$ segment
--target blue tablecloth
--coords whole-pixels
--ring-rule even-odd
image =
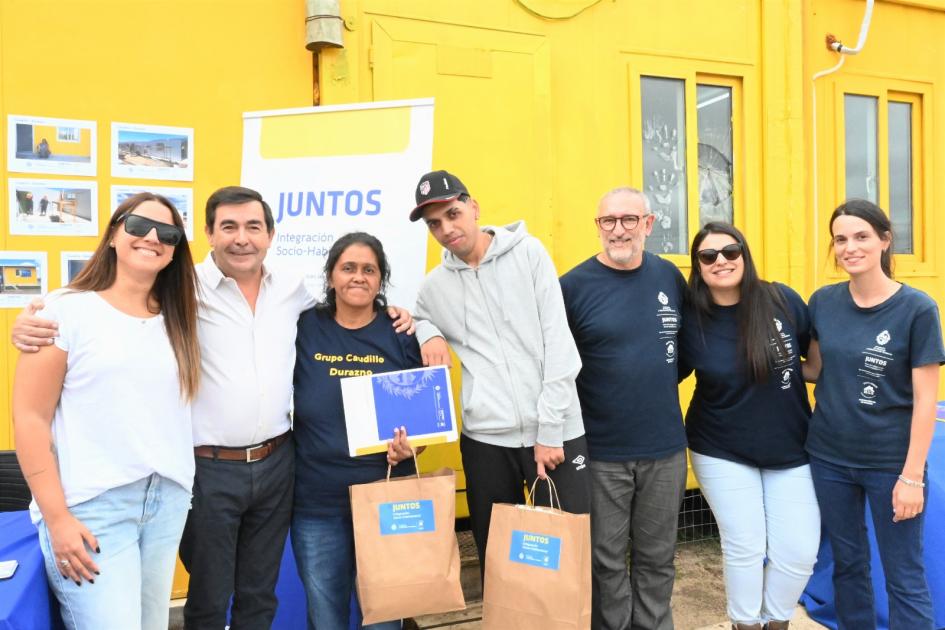
[[[940,630],[945,629],[945,533],[945,450],[945,422],[938,422],[928,458],[929,496],[925,511],[925,532],[924,549],[925,565],[934,609],[935,627]],[[831,547],[823,538],[814,571],[801,600],[811,617],[828,628],[837,629],[832,580],[833,562]],[[872,578],[877,611],[877,630],[888,630],[888,602],[881,562],[877,551],[870,512],[866,510],[866,522],[870,537]],[[939,403],[939,415],[940,421],[945,415],[945,404]]]
[[[291,547],[291,536],[286,540],[280,571],[280,575],[275,589],[278,600],[278,607],[272,626],[272,630],[294,630],[306,627],[306,603],[304,589],[298,574],[294,557]]]
[[[28,511],[0,513],[0,560],[18,560],[19,566],[13,577],[7,580],[0,580],[0,630],[59,630],[63,628],[54,595],[49,591],[36,529],[30,520]],[[276,588],[279,606],[272,626],[273,630],[294,630],[306,627],[306,606],[304,590],[299,577],[289,540],[284,549],[279,579]],[[357,622],[351,626],[357,628]]]
[[[43,558],[39,547],[37,531],[26,511],[0,513],[0,560],[17,560],[20,565],[12,578],[0,581],[0,630],[45,630],[62,627],[54,597],[49,590],[44,569]]]

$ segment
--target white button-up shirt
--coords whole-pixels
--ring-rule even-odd
[[[204,262],[196,265],[199,288],[198,331],[201,354],[202,380],[192,407],[194,445],[237,447],[256,444],[289,431],[293,384],[297,322],[300,312],[314,306],[315,298],[306,289],[300,277],[282,273],[274,275],[264,268],[254,314],[234,279],[224,276],[209,254]]]

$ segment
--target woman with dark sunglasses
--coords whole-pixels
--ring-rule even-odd
[[[820,288],[810,298],[813,337],[804,377],[815,383],[816,404],[806,445],[826,533],[834,555],[833,582],[838,623],[841,630],[875,629],[876,615],[870,571],[870,551],[865,524],[865,502],[867,498],[888,592],[890,630],[931,630],[935,626],[923,558],[924,507],[927,496],[926,458],[934,431],[940,366],[945,360],[938,306],[927,294],[893,279],[892,266],[893,231],[889,218],[877,205],[865,200],[850,200],[836,208],[829,222],[835,261],[849,276],[849,280]]]
[[[806,306],[798,294],[785,285],[760,280],[743,234],[732,225],[712,221],[697,233],[692,243],[688,298],[680,344],[682,376],[695,370],[696,388],[685,419],[693,469],[718,523],[723,554],[728,614],[735,630],[785,630],[815,564],[820,534],[819,514],[804,446],[810,410],[799,358],[806,355],[809,338],[809,320]]]
[[[18,459],[34,498],[30,511],[38,529],[48,580],[58,599],[64,623],[70,629],[124,628],[167,629],[168,606],[178,544],[189,507],[194,470],[190,404],[198,386],[200,370],[195,273],[180,214],[166,198],[149,193],[138,193],[117,207],[93,256],[68,286],[47,296],[44,317],[60,322],[55,344],[19,356],[13,391],[13,416]]]

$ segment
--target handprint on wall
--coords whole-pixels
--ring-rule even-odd
[[[677,182],[677,176],[675,172],[662,168],[652,172],[651,184],[647,185],[652,195],[653,199],[660,205],[670,205],[672,202],[672,194]]]

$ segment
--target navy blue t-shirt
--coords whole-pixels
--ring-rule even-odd
[[[686,439],[679,402],[677,382],[677,339],[682,320],[681,312],[685,294],[685,281],[675,265],[645,251],[642,265],[634,270],[619,270],[608,267],[593,256],[561,277],[561,284],[569,324],[580,354],[583,366],[577,379],[577,387],[584,421],[589,454],[592,459],[616,462],[643,459],[661,459],[686,448]]]
[[[396,333],[386,313],[380,311],[371,323],[359,329],[347,329],[339,325],[330,313],[311,309],[302,313],[299,319],[296,346],[297,355],[294,376],[294,434],[296,457],[294,511],[309,516],[334,516],[350,514],[349,485],[376,481],[386,476],[386,453],[349,457],[340,378],[422,367],[419,348],[415,337]],[[412,461],[403,461],[391,473],[399,476],[416,472]]]
[[[776,312],[775,320],[785,352],[771,368],[767,381],[760,383],[753,382],[739,347],[737,306],[713,306],[711,316],[699,316],[690,304],[684,310],[684,322],[680,343],[681,372],[685,374],[692,370],[696,371],[696,388],[686,416],[686,428],[690,450],[701,454],[761,468],[784,469],[800,466],[808,462],[804,447],[811,410],[801,372],[800,357],[806,355],[809,343],[810,322],[807,308],[800,296],[787,286],[775,283],[786,303],[787,312]]]
[[[807,440],[807,452],[819,458],[848,467],[900,470],[905,460],[909,445],[913,405],[912,369],[945,361],[940,321],[937,305],[927,294],[905,285],[883,303],[869,308],[857,307],[850,293],[848,281],[820,288],[810,299],[813,338],[819,341],[822,369],[815,388],[816,403]]]

